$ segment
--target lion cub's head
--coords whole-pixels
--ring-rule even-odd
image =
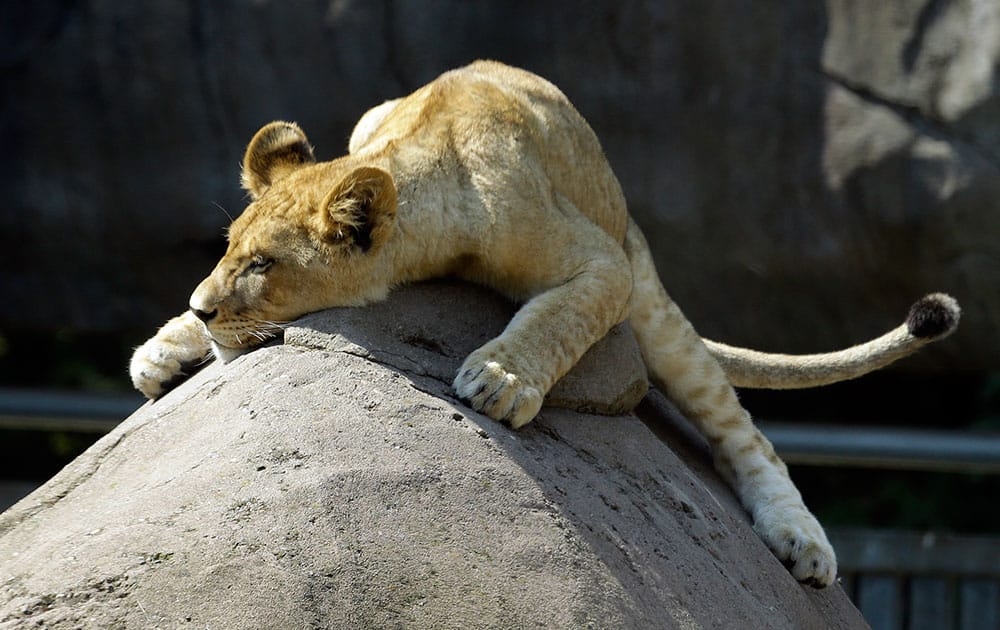
[[[303,130],[293,123],[272,122],[256,133],[249,144],[243,162],[241,181],[253,201],[228,229],[229,248],[210,275],[195,290],[188,303],[192,312],[204,321],[220,355],[233,355],[272,336],[285,323],[306,313],[328,307],[358,305],[383,297],[389,287],[379,279],[381,252],[395,229],[396,189],[389,173],[348,156],[331,162],[317,163]]]

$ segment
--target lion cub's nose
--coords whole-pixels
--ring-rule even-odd
[[[208,312],[201,310],[192,307],[190,310],[195,316],[203,322],[207,323],[216,316],[218,312],[217,309],[212,311]]]

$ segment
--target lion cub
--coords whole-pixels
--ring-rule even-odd
[[[732,385],[759,387],[807,386],[853,377],[887,363],[954,329],[960,312],[952,299],[942,295],[929,296],[915,306],[906,324],[876,340],[836,353],[798,357],[764,354],[702,340],[662,287],[645,239],[627,213],[624,196],[593,131],[557,88],[533,74],[492,62],[480,62],[445,74],[408,96],[373,108],[359,121],[349,142],[349,156],[317,163],[305,134],[294,123],[272,122],[251,139],[243,161],[242,184],[253,200],[229,230],[228,252],[190,297],[190,310],[171,321],[136,351],[129,368],[136,388],[154,398],[182,376],[185,367],[212,354],[225,362],[275,334],[282,324],[310,312],[337,306],[360,306],[383,298],[398,284],[450,274],[486,285],[524,304],[503,332],[467,357],[454,380],[454,390],[476,410],[518,428],[535,418],[549,389],[609,328],[628,318],[653,379],[710,441],[717,469],[729,481],[754,520],[754,528],[797,579],[818,586],[830,585],[836,577],[836,558],[821,526],[806,508],[785,467],[739,403]]]

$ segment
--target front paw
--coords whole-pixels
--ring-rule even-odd
[[[129,371],[134,387],[148,398],[155,399],[187,378],[190,371],[205,361],[204,353],[164,341],[154,337],[135,350],[130,362]]]
[[[210,352],[210,339],[203,323],[189,311],[170,320],[150,339],[136,349],[130,362],[129,370],[134,386],[147,397],[156,398],[188,376],[190,372],[205,363]]]
[[[836,580],[837,564],[835,553],[818,521],[803,505],[782,510],[776,509],[769,510],[755,521],[754,528],[760,536],[798,581],[819,588],[827,587]]]
[[[187,369],[191,366],[191,362],[177,346],[164,343],[154,337],[136,349],[128,368],[129,374],[132,378],[132,384],[147,398],[157,398],[185,378]]]
[[[505,368],[499,361],[488,358],[480,358],[478,351],[466,359],[454,381],[454,389],[461,398],[469,402],[472,407],[496,420],[508,422],[513,428],[517,429],[531,421],[538,413],[544,397],[538,388],[528,383],[521,377]]]

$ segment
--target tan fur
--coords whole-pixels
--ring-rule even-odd
[[[732,346],[709,340],[704,340],[709,351],[724,369],[729,380],[736,387],[764,389],[785,389],[815,387],[844,381],[878,369],[912,353],[932,341],[914,337],[903,324],[878,338],[850,348],[829,353],[810,355],[792,355],[762,352]]]
[[[887,365],[914,352],[925,345],[950,335],[957,327],[961,313],[958,303],[948,295],[938,293],[927,295],[912,306],[905,323],[875,339],[838,351],[818,354],[798,355],[767,353],[736,347],[705,339],[709,351],[724,369],[729,380],[735,387],[782,389],[814,387],[852,379]]]
[[[612,326],[629,317],[654,379],[681,407],[713,445],[716,463],[754,518],[756,530],[799,579],[826,586],[836,577],[836,560],[820,525],[804,506],[781,461],[741,407],[725,373],[661,285],[644,238],[628,216],[622,192],[591,129],[557,88],[537,76],[492,62],[479,62],[446,74],[407,97],[379,105],[360,120],[349,143],[350,155],[316,164],[306,136],[293,123],[272,122],[255,135],[247,149],[241,181],[253,200],[230,228],[228,252],[190,297],[191,312],[171,321],[136,352],[131,368],[135,386],[152,398],[189,363],[211,353],[226,361],[267,338],[283,323],[317,309],[378,301],[401,283],[450,274],[489,285],[524,304],[502,334],[469,355],[453,382],[457,393],[479,411],[519,428],[537,415],[547,390]]]

